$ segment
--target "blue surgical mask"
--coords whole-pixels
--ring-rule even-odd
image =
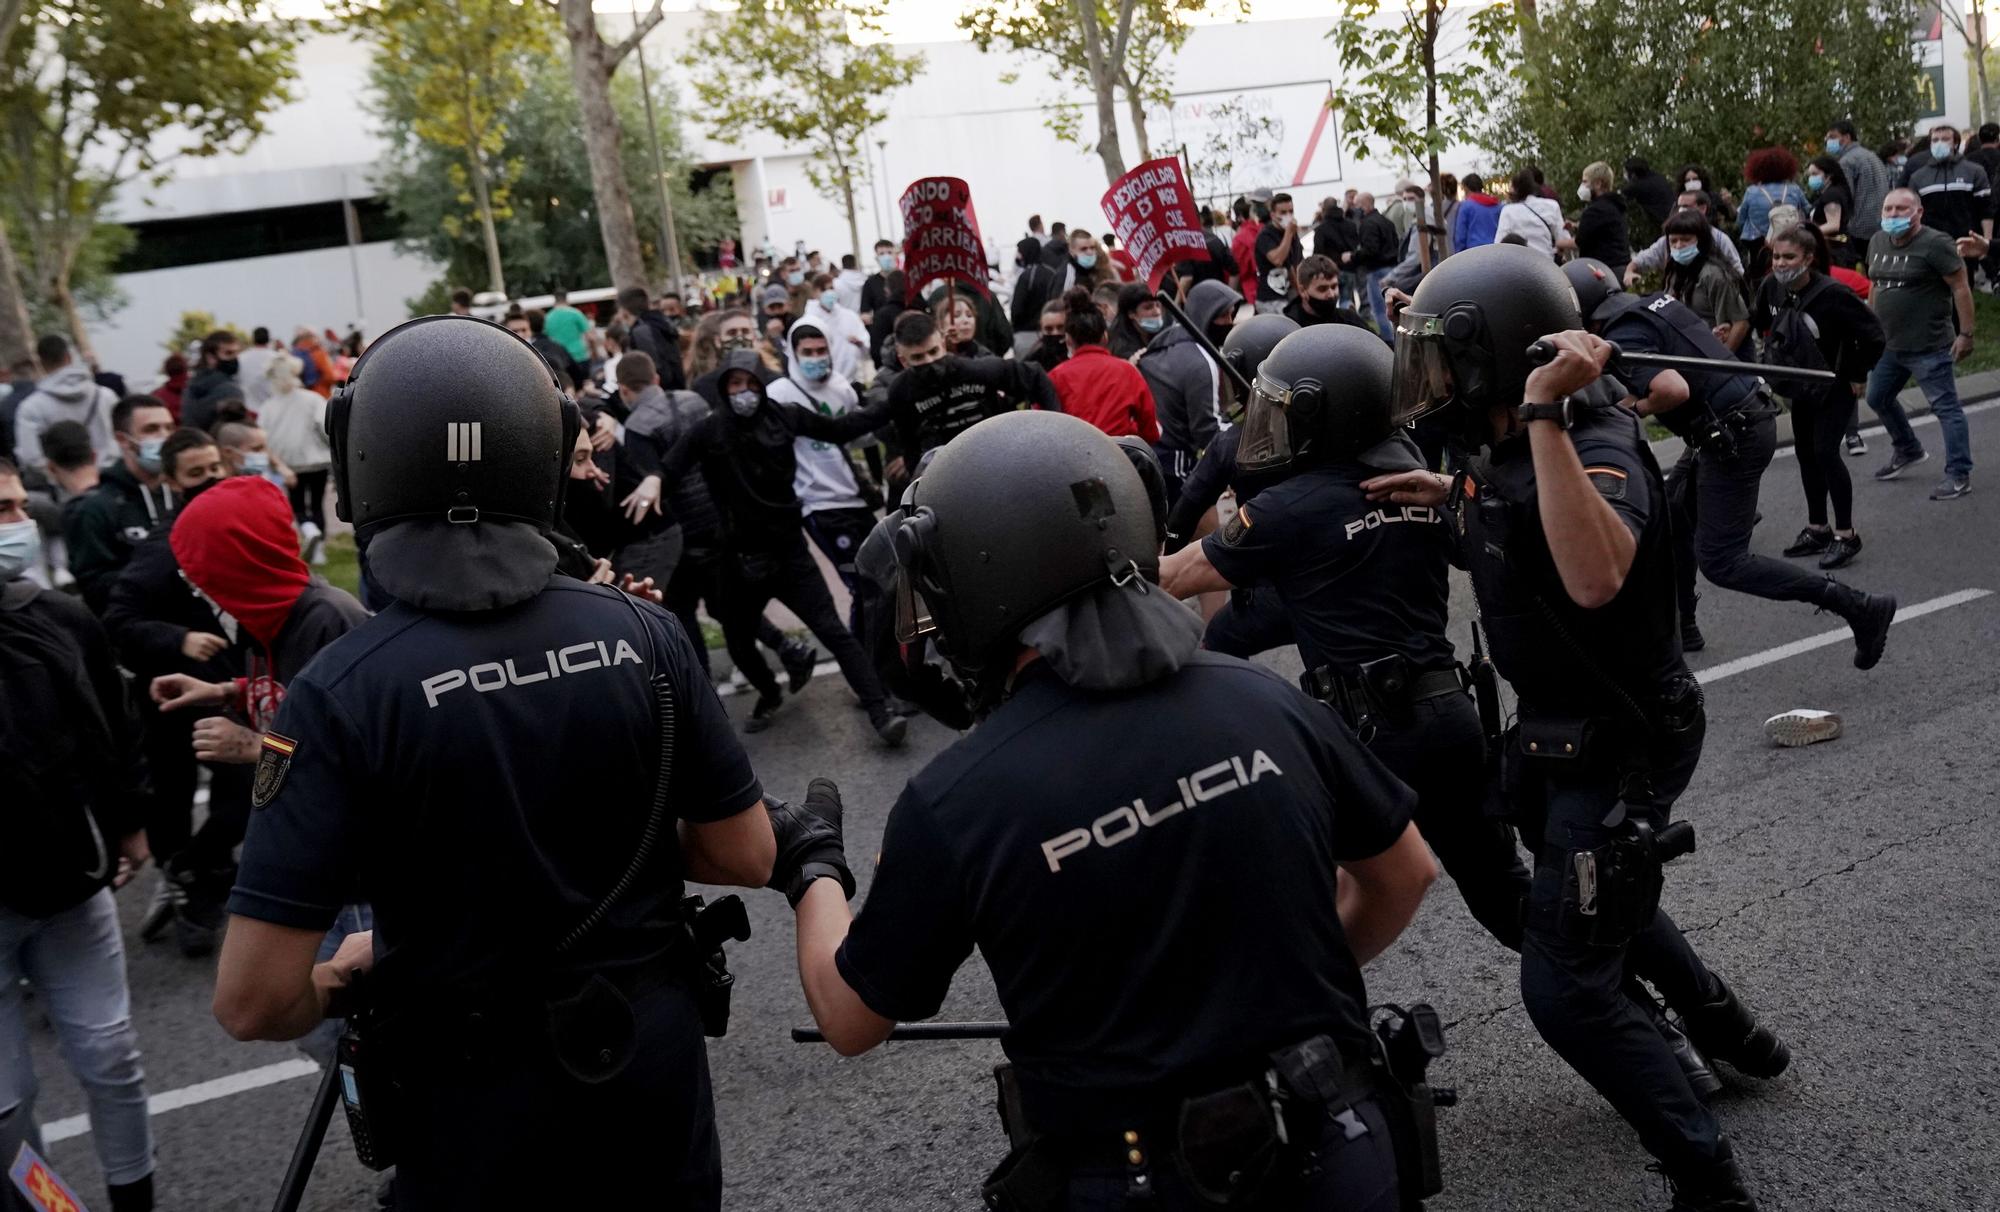
[[[877,255],[877,263],[883,273],[892,272],[896,266],[896,259],[892,253],[883,253]]]
[[[836,291],[830,289],[820,293],[819,302],[824,309],[831,311],[838,305],[839,297]]]
[[[1688,245],[1671,248],[1669,255],[1677,264],[1684,265],[1692,263],[1700,253],[1699,245],[1690,244]]]
[[[1826,184],[1826,178],[1820,174],[1812,174],[1807,177],[1807,185],[1809,190],[1813,192],[1817,192],[1823,189]]]
[[[818,381],[829,377],[832,370],[832,362],[830,357],[799,358],[800,373],[808,379]]]
[[[1148,317],[1138,317],[1137,326],[1143,331],[1150,333],[1156,333],[1164,327],[1164,316],[1150,316]]]
[[[787,274],[785,279],[788,286],[797,286],[803,284],[805,277],[803,271],[794,271]]]
[[[1085,270],[1089,270],[1095,266],[1097,258],[1095,253],[1085,252],[1076,255],[1075,260],[1078,267]]]
[[[747,418],[756,412],[761,401],[759,393],[751,388],[730,394],[728,401],[732,410],[737,416]]]
[[[1903,155],[1899,154],[1891,157],[1889,162],[1891,166],[1898,168],[1906,167],[1907,161],[1907,157]]]
[[[162,454],[165,438],[151,438],[137,441],[134,457],[141,470],[149,474],[159,475],[163,468]]]
[[[1913,218],[1905,216],[1885,217],[1881,222],[1881,229],[1893,237],[1905,235],[1913,228]]]
[[[9,581],[21,575],[38,560],[41,549],[41,538],[38,524],[31,519],[15,523],[0,524],[0,582]]]
[[[1930,142],[1930,153],[1934,160],[1946,160],[1957,150],[1955,144],[1949,141],[1939,140]]]
[[[272,469],[268,452],[246,451],[241,454],[239,470],[242,475],[268,475]]]
[[[1844,149],[1844,143],[1838,138],[1829,137],[1825,142],[1825,149],[1828,154],[1838,156]]]

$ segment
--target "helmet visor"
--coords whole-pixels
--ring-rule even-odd
[[[927,599],[915,585],[910,570],[900,567],[895,577],[894,592],[896,606],[895,637],[900,645],[915,645],[938,632],[935,617]]]
[[[1244,471],[1267,470],[1289,464],[1296,453],[1290,430],[1288,415],[1291,393],[1289,386],[1280,384],[1259,373],[1244,413],[1236,460],[1238,468]]]
[[[1392,421],[1398,426],[1406,425],[1444,406],[1451,399],[1453,388],[1440,317],[1405,310],[1399,321],[1393,371]]]

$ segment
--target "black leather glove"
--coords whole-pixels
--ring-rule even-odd
[[[803,803],[796,806],[767,794],[765,802],[777,844],[777,854],[769,887],[784,893],[794,910],[813,881],[827,876],[839,880],[846,898],[852,898],[856,886],[844,853],[842,831],[843,808],[838,787],[830,780],[822,778],[810,782]]]

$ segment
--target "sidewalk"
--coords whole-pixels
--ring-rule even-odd
[[[2000,395],[2000,369],[1962,376],[1956,381],[1961,404],[1971,404]],[[1663,468],[1671,467],[1680,457],[1684,449],[1683,439],[1670,437],[1650,443],[1656,459]],[[1911,386],[1900,393],[1899,399],[1909,416],[1914,417],[1930,414],[1929,405],[1918,388]],[[1781,413],[1776,422],[1777,443],[1780,448],[1793,445],[1791,416],[1787,413]],[[1863,400],[1857,402],[1862,429],[1879,425],[1879,421]]]

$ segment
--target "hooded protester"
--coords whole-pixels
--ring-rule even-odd
[[[1155,446],[1166,480],[1169,507],[1178,498],[1180,486],[1202,451],[1215,438],[1220,426],[1223,374],[1219,365],[1181,325],[1175,325],[1155,337],[1140,356],[1138,367],[1151,389],[1162,437]],[[1187,316],[1219,348],[1243,303],[1243,296],[1219,282],[1207,281],[1194,285],[1184,307]]]
[[[802,317],[823,334],[830,347],[834,371],[850,383],[860,381],[871,364],[869,353],[869,335],[858,314],[842,300],[834,278],[822,273],[812,280],[815,292],[807,303]],[[789,366],[795,366],[795,356],[787,350],[786,357]]]
[[[73,362],[67,340],[51,334],[38,340],[35,353],[43,373],[33,392],[22,400],[15,414],[15,456],[23,468],[40,472],[44,459],[39,436],[57,421],[72,420],[83,424],[91,436],[92,446],[100,462],[113,460],[119,449],[114,439],[111,413],[119,397],[95,383],[88,367]]]
[[[260,427],[265,430],[269,452],[295,473],[290,495],[308,563],[324,563],[325,503],[331,456],[325,425],[327,398],[303,385],[300,377],[304,364],[293,355],[279,355],[270,361],[265,375],[267,391],[259,412]]]
[[[619,307],[631,317],[629,348],[646,353],[652,358],[664,389],[671,391],[686,387],[678,330],[667,316],[656,308],[644,287],[631,287],[619,292]]]
[[[1080,417],[1112,437],[1137,436],[1149,444],[1158,442],[1160,435],[1151,394],[1144,376],[1106,345],[1107,325],[1084,291],[1073,288],[1066,300],[1065,335],[1072,355],[1050,375],[1066,413]]]
[[[1143,283],[1130,283],[1121,288],[1115,317],[1110,324],[1108,346],[1111,353],[1121,358],[1129,358],[1146,347],[1165,327],[1166,319],[1157,295]]]
[[[801,506],[806,534],[834,566],[853,597],[848,626],[859,637],[862,633],[857,614],[861,600],[857,591],[854,563],[858,547],[877,521],[872,503],[881,502],[880,490],[858,475],[847,449],[841,445],[802,435],[793,441],[797,467],[793,486]],[[810,408],[824,416],[841,417],[861,407],[856,388],[839,372],[828,337],[808,319],[795,323],[790,330],[788,374],[769,386],[771,400]]]
[[[247,412],[243,391],[238,380],[241,343],[235,334],[227,330],[215,330],[202,340],[200,348],[198,368],[182,394],[182,422],[194,428],[210,429],[227,414]],[[235,409],[227,407],[232,401]]]
[[[65,504],[63,515],[64,537],[69,549],[69,566],[88,605],[101,614],[114,579],[129,559],[135,546],[172,518],[178,500],[175,492],[162,478],[164,443],[174,427],[170,413],[153,396],[128,396],[109,410],[112,428],[116,431],[119,461],[103,468],[97,488]]]
[[[850,312],[859,313],[862,309],[862,292],[869,277],[859,267],[855,256],[850,253],[841,256],[841,269],[834,275],[832,285],[838,295],[839,304]]]

